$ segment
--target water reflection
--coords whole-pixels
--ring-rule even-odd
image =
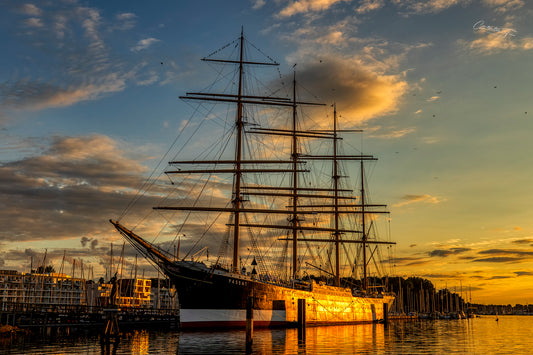
[[[401,322],[393,322],[386,326],[382,324],[371,324],[344,326],[308,327],[303,334],[296,329],[255,329],[253,343],[248,353],[255,354],[385,354],[393,353],[418,354],[467,353],[530,353],[533,343],[530,333],[533,328],[533,316],[500,316],[497,323],[494,317],[486,317],[468,320],[448,320]],[[51,354],[66,353],[99,354],[247,354],[245,331],[241,330],[215,331],[172,331],[140,330],[123,333],[119,342],[101,345],[99,331],[73,329],[69,331],[37,331],[32,334],[5,338],[0,341],[0,353],[15,354]]]
[[[134,331],[132,340],[131,345],[131,353],[134,354],[144,355],[150,353],[148,352],[149,348],[149,334],[147,330],[143,330],[139,331],[135,330],[137,331]]]
[[[381,324],[363,324],[365,325],[348,326],[308,327],[303,334],[297,329],[255,329],[251,353],[256,354],[284,354],[347,353],[366,353],[385,348],[385,327]],[[189,331],[180,333],[178,353],[183,354],[203,354],[212,353],[218,349],[224,349],[224,353],[242,353],[246,348],[244,331],[231,330],[227,331],[207,332]]]

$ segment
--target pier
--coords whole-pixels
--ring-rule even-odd
[[[107,320],[105,312],[105,307],[101,306],[69,305],[55,305],[39,304],[4,302],[0,302],[0,324],[6,324],[23,328],[48,327],[105,327]],[[116,315],[121,327],[132,328],[138,327],[138,328],[162,326],[166,327],[175,328],[179,328],[179,310],[162,308],[158,309],[141,307],[137,308],[119,308]]]

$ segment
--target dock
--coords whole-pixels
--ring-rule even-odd
[[[104,328],[106,324],[106,307],[100,306],[70,305],[56,305],[4,302],[0,302],[0,324],[15,326],[21,328],[52,327],[100,327]],[[126,308],[119,308],[117,312],[117,318],[121,328],[137,328],[162,327],[179,328],[179,309],[156,309],[144,307],[128,307]]]

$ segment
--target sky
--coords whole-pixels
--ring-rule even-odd
[[[323,0],[160,1],[156,3],[124,1],[85,1],[67,0],[30,2],[0,0],[0,37],[3,48],[0,63],[0,268],[29,271],[32,257],[36,265],[45,255],[58,271],[65,255],[64,271],[84,262],[85,269],[94,268],[95,277],[102,275],[112,242],[117,256],[124,242],[107,221],[120,215],[186,123],[191,107],[177,97],[208,86],[210,72],[200,60],[235,39],[243,28],[247,39],[280,64],[279,71],[285,75],[295,70],[306,88],[328,103],[335,101],[344,128],[364,128],[364,138],[355,137],[351,143],[380,159],[370,173],[373,200],[389,205],[391,238],[395,241],[395,275],[427,277],[439,288],[471,290],[472,302],[506,304],[533,303],[533,214],[531,178],[533,174],[533,106],[531,99],[533,48],[533,3],[523,0]],[[141,203],[148,210],[155,204],[151,196]]]

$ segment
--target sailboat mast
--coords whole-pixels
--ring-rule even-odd
[[[235,210],[234,215],[234,225],[233,248],[233,256],[232,271],[237,273],[239,268],[239,247],[240,219],[241,197],[241,186],[242,172],[241,168],[242,154],[243,117],[242,87],[243,75],[243,31],[241,28],[240,43],[239,76],[237,103],[236,129],[237,133],[235,167],[234,194],[233,206]]]
[[[334,104],[334,120],[333,124],[334,124],[333,130],[334,130],[333,160],[333,164],[334,196],[334,218],[335,224],[334,228],[335,230],[334,234],[335,244],[335,285],[340,287],[340,249],[339,214],[339,188],[338,184],[339,176],[338,172],[337,149],[337,125],[336,108],[336,104]]]
[[[367,237],[365,221],[366,220],[365,215],[365,205],[366,201],[365,199],[364,176],[364,167],[362,159],[360,162],[361,174],[361,205],[362,227],[362,237],[363,259],[363,291],[367,291],[368,287],[367,270],[367,264],[366,247]]]
[[[296,85],[295,70],[293,73],[293,94],[292,117],[292,150],[291,155],[293,163],[293,202],[292,231],[293,247],[292,256],[292,263],[293,279],[296,279],[298,275],[298,270],[297,253],[298,249],[297,242],[297,236],[298,230],[296,229],[298,222],[297,210],[298,198],[297,196],[298,192],[298,175],[297,171],[298,165],[298,160],[297,133],[296,135],[297,127],[296,125],[297,121],[297,114],[296,107],[297,109],[296,96]]]

